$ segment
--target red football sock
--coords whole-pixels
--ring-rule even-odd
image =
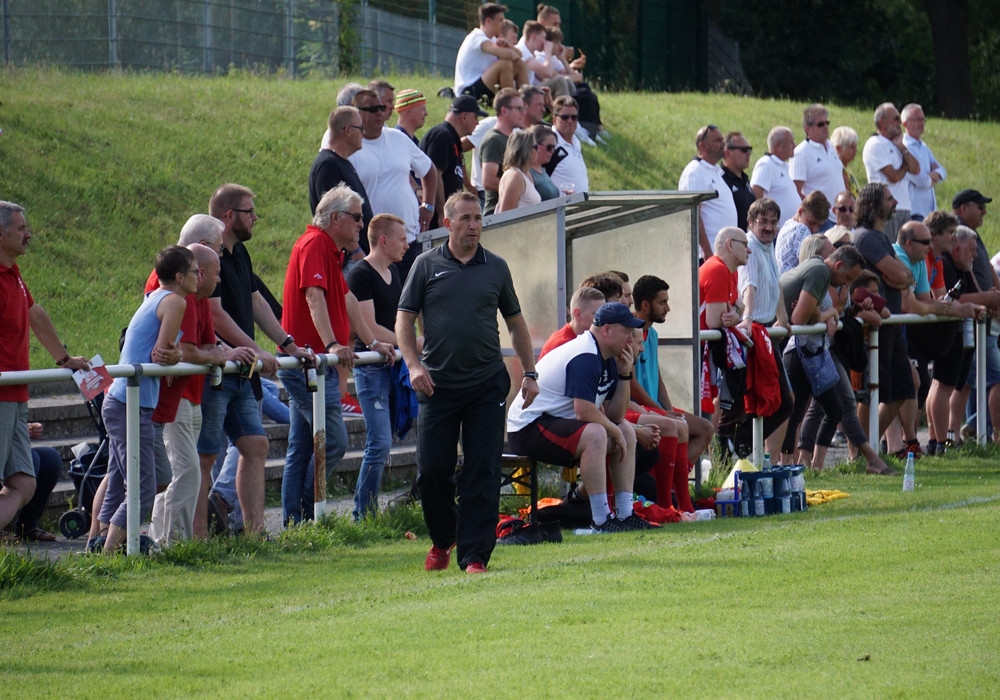
[[[653,468],[652,472],[656,485],[656,504],[664,508],[668,508],[673,506],[671,494],[674,477],[675,463],[677,448],[677,437],[665,437],[660,439],[659,448],[659,457]]]
[[[694,512],[694,506],[691,500],[688,481],[689,464],[688,459],[688,443],[682,443],[678,442],[676,451],[673,486],[677,497],[678,509],[685,512]]]

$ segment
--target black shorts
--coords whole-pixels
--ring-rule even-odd
[[[904,340],[898,326],[882,326],[879,331],[879,403],[892,403],[897,401],[916,398],[916,393],[913,381],[912,370],[906,350]]]
[[[474,96],[478,102],[484,95],[486,95],[491,105],[495,95],[495,93],[485,85],[481,78],[479,78],[473,83],[462,88],[461,94],[468,94]]]
[[[576,462],[579,440],[588,423],[573,419],[559,418],[543,413],[539,418],[518,431],[508,435],[508,442],[511,450],[517,454],[529,456],[544,463],[562,466],[570,466]]]
[[[951,347],[941,358],[934,360],[933,371],[933,379],[946,386],[958,389],[964,388],[969,375],[974,357],[974,350],[963,348],[963,339],[961,334],[955,334]]]

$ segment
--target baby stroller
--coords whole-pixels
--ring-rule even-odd
[[[108,436],[101,418],[101,406],[103,402],[103,394],[99,394],[92,400],[85,403],[97,429],[99,444],[88,443],[85,451],[71,461],[69,474],[73,481],[77,494],[76,507],[62,514],[59,521],[60,530],[67,539],[74,539],[87,533],[90,527],[93,504],[96,491],[107,472],[109,457],[109,445]]]

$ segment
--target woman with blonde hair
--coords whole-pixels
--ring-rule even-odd
[[[494,213],[499,213],[520,207],[527,206],[541,202],[541,198],[533,183],[531,168],[538,163],[534,137],[529,130],[519,130],[510,135],[504,156],[503,171],[498,190],[498,202]]]

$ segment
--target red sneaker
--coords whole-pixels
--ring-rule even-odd
[[[450,563],[450,555],[454,545],[446,549],[442,549],[435,546],[432,546],[425,560],[425,570],[429,571],[446,570]]]
[[[468,564],[466,568],[466,574],[482,574],[487,573],[487,568],[486,564],[476,561]]]
[[[362,410],[356,398],[346,393],[341,400],[342,414],[347,415],[362,415]]]

